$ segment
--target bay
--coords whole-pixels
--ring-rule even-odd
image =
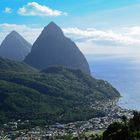
[[[98,79],[101,79],[109,81],[120,93],[122,97],[119,101],[118,104],[120,106],[124,108],[138,110],[140,110],[140,63],[137,63],[134,58],[128,58],[109,56],[98,56],[95,55],[91,56],[87,56],[87,57],[90,67],[92,75]]]

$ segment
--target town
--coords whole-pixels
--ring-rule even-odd
[[[25,125],[29,123],[29,120],[22,122],[19,120],[13,122],[9,122],[6,124],[3,126],[8,128],[8,131],[4,131],[2,128],[0,131],[0,139],[4,139],[9,140],[13,139],[18,140],[25,140],[32,139],[37,140],[56,139],[62,139],[67,136],[70,135],[74,137],[78,137],[78,136],[83,134],[89,131],[94,132],[95,132],[99,130],[104,130],[113,122],[117,121],[121,121],[122,117],[122,116],[126,116],[129,119],[133,117],[133,112],[132,110],[124,109],[120,107],[117,105],[116,104],[117,101],[113,101],[109,100],[111,101],[106,102],[103,104],[102,104],[99,102],[97,102],[93,105],[91,107],[96,109],[101,110],[106,112],[106,116],[97,118],[93,118],[87,121],[79,121],[66,124],[63,124],[57,123],[54,125],[50,125],[42,127],[37,126],[34,128],[25,129],[19,130],[18,127],[19,126],[24,124]]]

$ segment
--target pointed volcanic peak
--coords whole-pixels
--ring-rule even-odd
[[[79,69],[88,74],[90,74],[90,71],[89,66],[85,57],[84,56],[73,41],[65,36],[63,33],[63,32],[60,27],[53,22],[52,22],[46,26],[43,30],[42,32],[33,45],[31,52],[28,54],[24,61],[28,64],[38,69],[45,69],[52,66],[64,66],[73,69]]]
[[[49,36],[53,36],[51,37],[59,38],[64,37],[63,31],[61,29],[58,25],[53,22],[51,22],[45,27],[44,28],[42,32],[42,35],[46,36],[44,37]]]
[[[31,44],[26,41],[20,34],[15,31],[13,31],[9,34],[8,34],[2,43],[0,47],[0,56],[6,58],[14,60],[20,61],[24,60],[25,56],[30,52],[31,48]]]

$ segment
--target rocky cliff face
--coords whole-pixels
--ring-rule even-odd
[[[90,74],[90,71],[89,66],[84,56],[73,41],[66,37],[64,35],[61,29],[55,23],[51,22],[48,26],[46,26],[38,38],[33,45],[32,49],[28,56],[26,57],[24,61],[28,64],[34,67],[39,69],[43,69],[47,68],[51,66],[63,66],[74,69],[79,69],[86,73]]]
[[[2,43],[0,47],[0,56],[2,56],[2,57],[14,60],[20,61],[24,60],[25,56],[30,52],[31,48],[31,44],[26,41],[22,36],[15,31],[13,31],[9,34],[8,34]]]

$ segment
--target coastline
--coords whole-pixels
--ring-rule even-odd
[[[133,117],[133,110],[125,109],[117,105],[119,98],[115,98],[117,99],[107,101],[105,102],[96,102],[96,104],[92,105],[93,110],[95,107],[96,109],[104,111],[106,115],[104,117],[100,117],[92,118],[86,121],[78,121],[65,124],[56,123],[55,125],[49,125],[42,127],[37,126],[34,128],[27,129],[21,130],[11,130],[10,132],[6,133],[7,135],[14,134],[20,134],[18,138],[19,139],[25,139],[29,137],[31,135],[35,136],[36,135],[39,137],[50,137],[54,138],[59,137],[64,137],[70,135],[76,137],[80,135],[88,133],[88,132],[93,133],[102,131],[106,129],[112,122],[121,121],[122,116],[125,115],[129,119]],[[14,122],[15,124],[18,122]]]

